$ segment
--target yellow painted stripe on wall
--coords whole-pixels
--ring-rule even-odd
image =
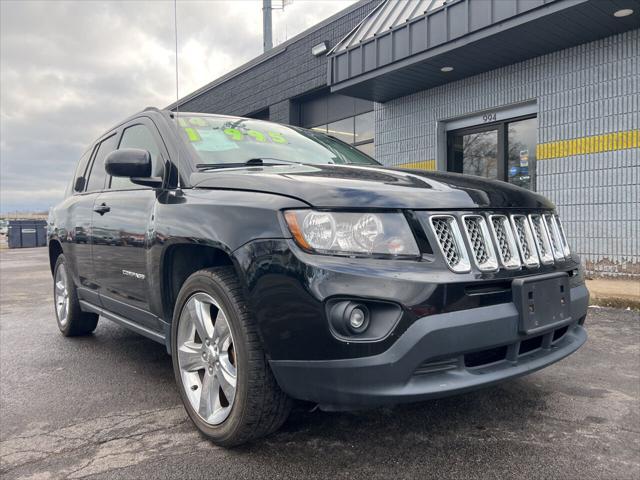
[[[537,145],[536,152],[536,158],[540,160],[586,154],[627,149],[640,147],[640,130],[629,130],[620,132],[573,139],[546,143]]]
[[[426,160],[414,162],[404,163],[397,166],[401,168],[414,169],[432,170],[436,170],[436,161],[432,159],[433,160]]]

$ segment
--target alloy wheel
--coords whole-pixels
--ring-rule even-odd
[[[233,339],[226,314],[218,302],[211,296],[203,292],[199,292],[192,295],[183,306],[180,317],[177,334],[177,359],[184,390],[193,410],[209,425],[219,425],[229,416],[235,399],[237,386],[237,365]]]
[[[66,270],[64,264],[60,264],[56,272],[55,281],[55,304],[58,320],[62,327],[66,326],[68,319],[68,311],[69,303]]]

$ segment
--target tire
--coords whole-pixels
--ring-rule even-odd
[[[288,417],[291,407],[291,400],[279,388],[269,366],[252,316],[246,302],[233,267],[220,267],[201,270],[191,275],[185,282],[179,293],[174,311],[171,336],[172,363],[180,395],[190,418],[202,434],[219,446],[232,447],[269,434],[278,429]],[[197,331],[205,327],[204,340]],[[235,390],[231,390],[235,372]],[[213,399],[207,403],[204,398]]]
[[[64,255],[60,254],[57,259],[54,269],[54,283],[53,287],[54,307],[58,328],[65,337],[87,335],[94,331],[98,322],[99,317],[96,313],[82,311],[78,300],[76,287],[68,270],[66,260]]]

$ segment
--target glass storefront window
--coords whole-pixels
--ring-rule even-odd
[[[536,145],[537,143],[537,118],[531,118],[524,120],[513,122],[507,124],[508,139],[508,157],[507,174],[509,182],[528,189],[533,189],[534,183]]]
[[[355,142],[357,143],[374,139],[375,123],[374,112],[372,111],[359,115],[355,116]]]
[[[328,134],[345,142],[350,144],[354,144],[354,117],[350,117],[345,119],[334,122],[328,123]]]
[[[325,133],[356,147],[363,152],[372,157],[374,156],[374,134],[375,132],[374,111],[369,112],[326,124],[318,125],[310,128],[311,130]]]

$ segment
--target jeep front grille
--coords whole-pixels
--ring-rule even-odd
[[[564,229],[558,215],[556,213],[553,217],[556,224],[558,228],[564,257],[567,258],[570,256],[570,248],[565,234]]]
[[[487,225],[484,217],[477,215],[468,215],[463,216],[464,228],[471,250],[472,256],[478,268],[484,271],[492,271],[498,268],[497,260]]]
[[[554,259],[563,261],[564,257],[562,245],[561,236],[553,215],[549,214],[544,214],[543,216],[547,230],[550,240],[551,248],[553,255]]]
[[[533,236],[530,225],[526,216],[524,215],[512,215],[511,218],[512,224],[514,228],[516,241],[518,245],[519,251],[523,262],[526,266],[531,268],[538,267],[540,263]]]
[[[470,270],[470,265],[465,246],[455,217],[450,215],[435,215],[430,217],[430,223],[436,238],[439,247],[443,255],[448,266],[455,272],[466,272]]]
[[[490,215],[490,222],[497,245],[499,258],[502,264],[505,268],[510,269],[520,268],[521,264],[516,242],[508,217],[505,215]]]
[[[529,268],[536,268],[543,264],[551,264],[569,257],[570,249],[559,217],[555,214],[485,214],[479,213],[458,215],[448,214],[430,214],[429,223],[437,244],[449,268],[458,273],[471,271],[471,259],[480,271],[495,271],[500,267],[508,269]]]
[[[542,219],[542,216],[537,214],[531,214],[529,218],[536,240],[536,244],[541,262],[544,264],[551,264],[554,260],[549,238],[545,223]]]

